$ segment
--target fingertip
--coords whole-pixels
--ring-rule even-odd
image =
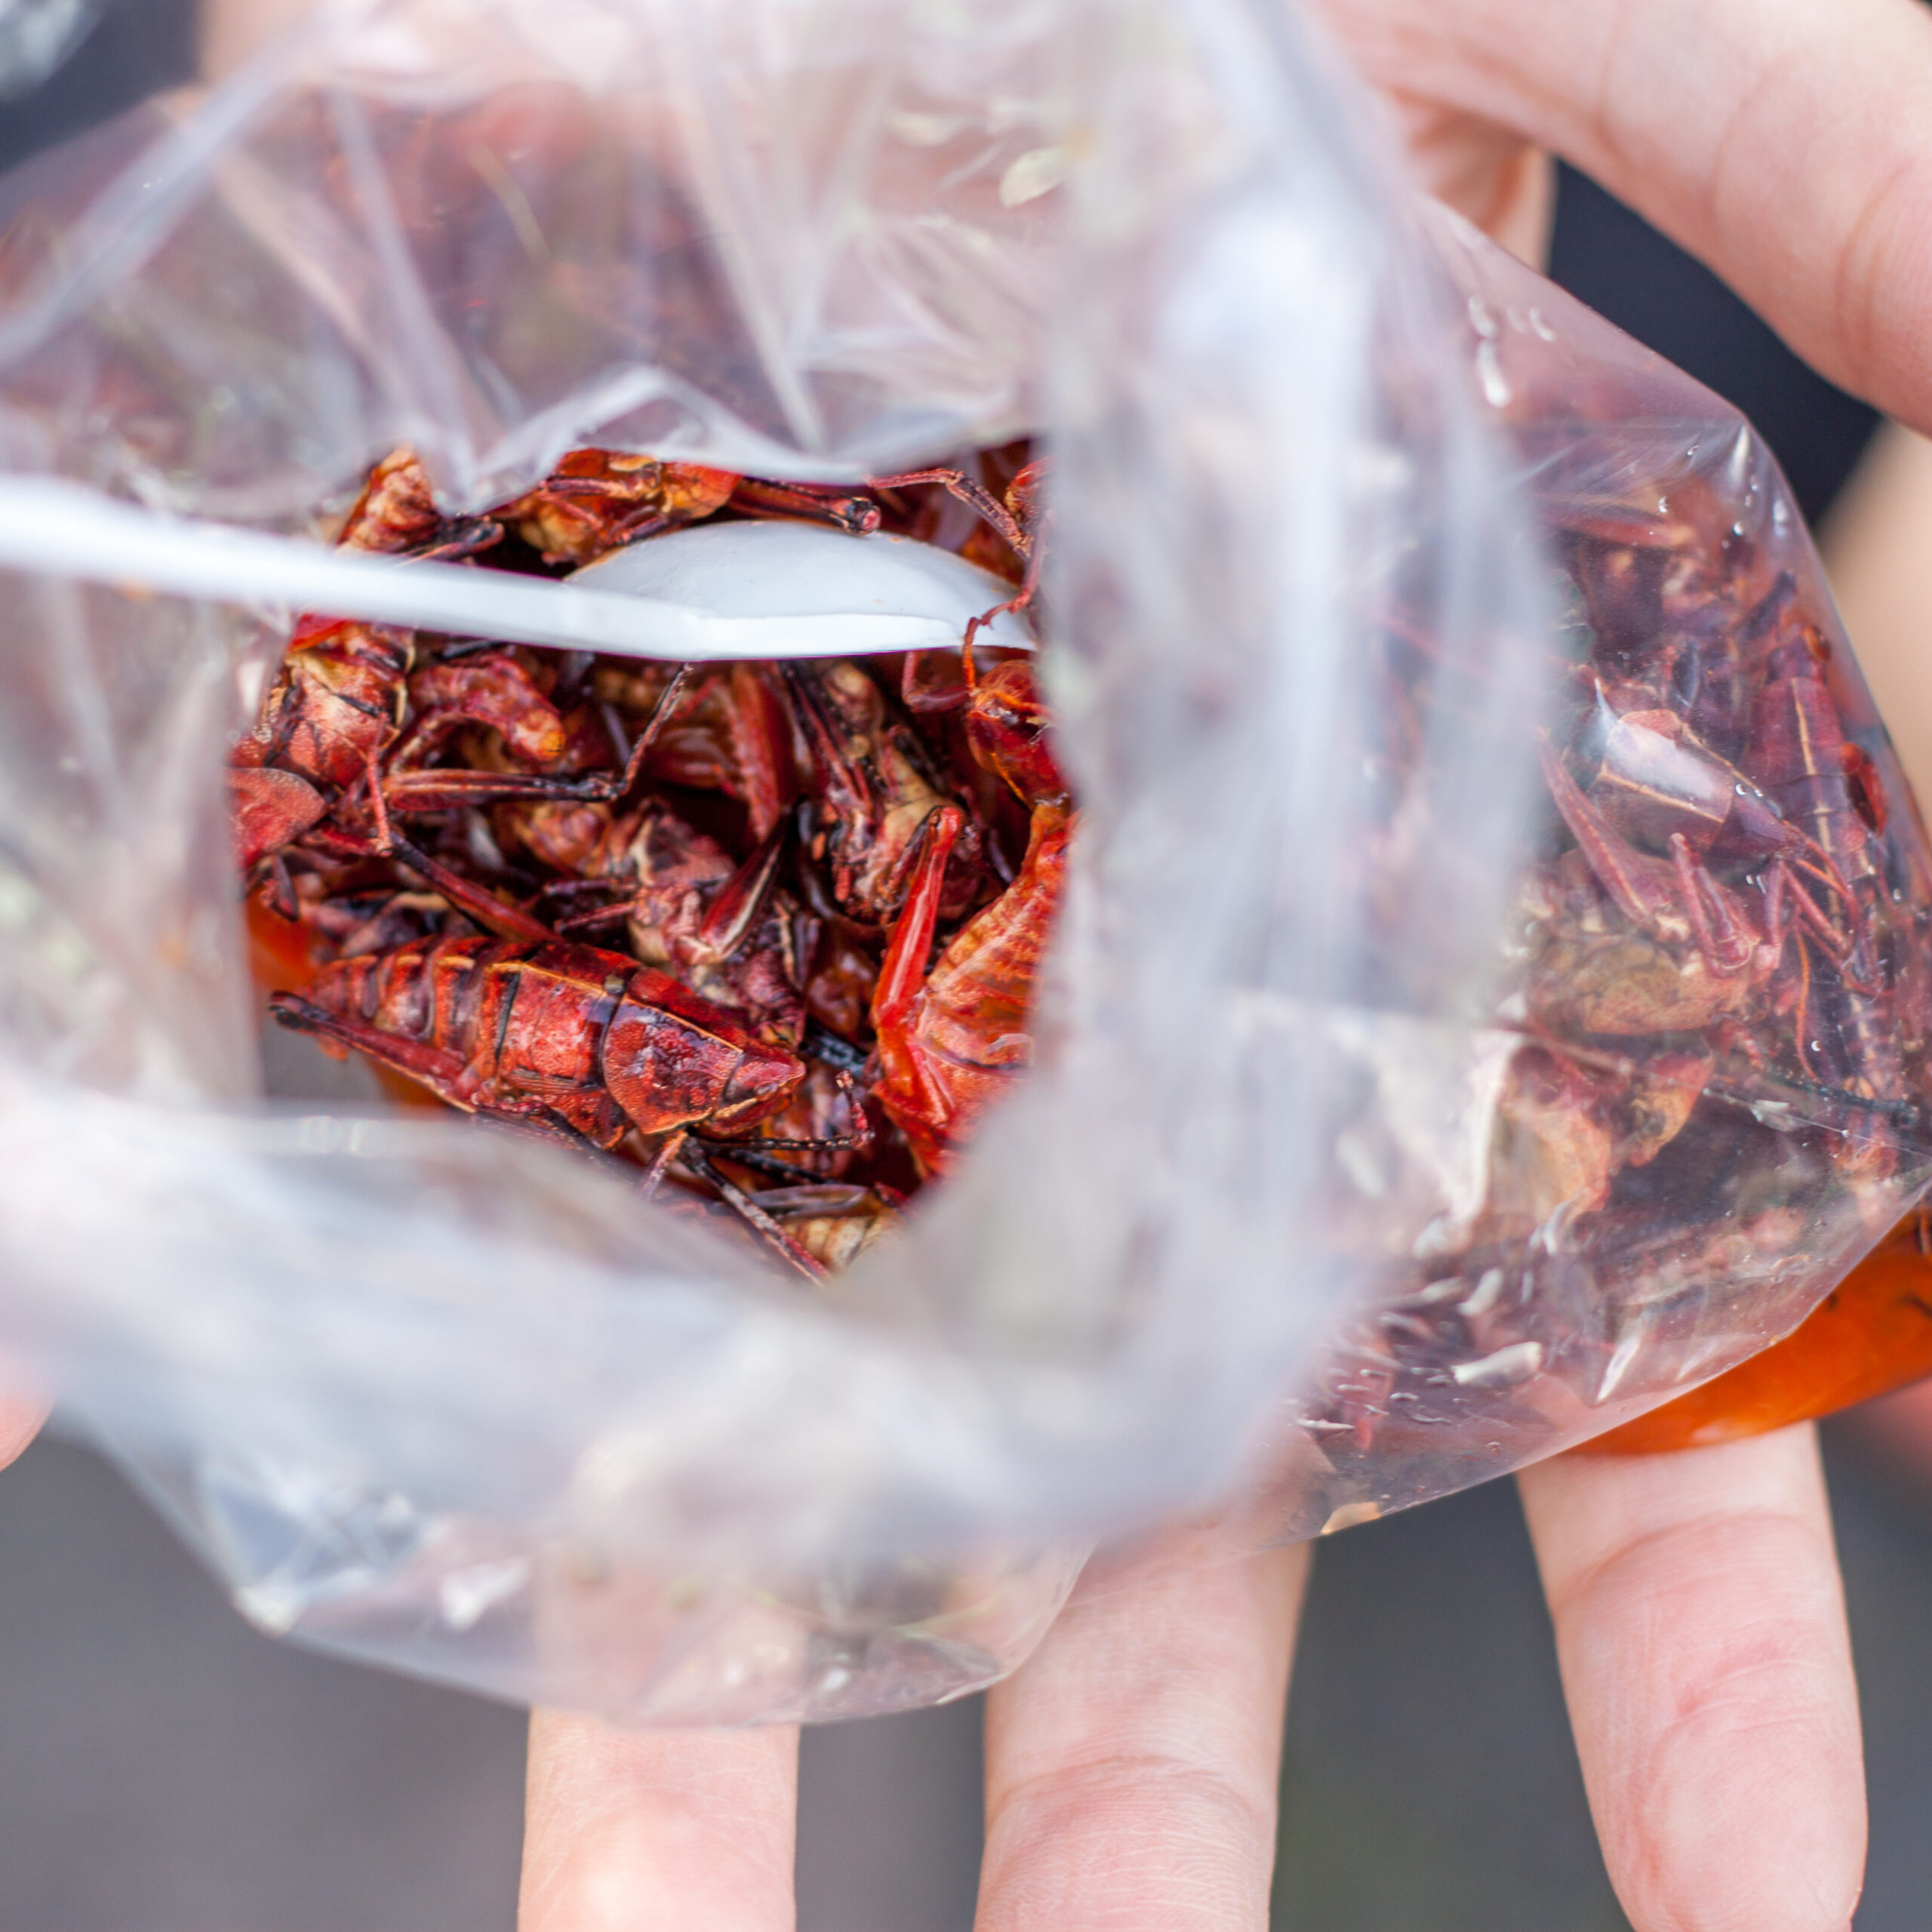
[[[1278,1762],[1290,1653],[1309,1562],[1306,1546],[1219,1561],[1189,1561],[1185,1537],[1157,1540],[1139,1571],[1113,1576],[1099,1593],[1083,1588],[1026,1666],[989,1695],[986,1728],[987,1829],[977,1932],[1105,1932],[1131,1925],[1197,1932],[1265,1924],[1275,1840]]]
[[[1567,1457],[1524,1477],[1524,1497],[1549,1597],[1580,1757],[1611,1878],[1639,1932],[1844,1932],[1862,1887],[1866,1837],[1862,1749],[1849,1644],[1814,1433],[1807,1427],[1717,1449],[1641,1458]]]
[[[1932,108],[1932,18],[1906,0],[1601,0],[1595,5],[1551,5],[1534,0],[1392,0],[1366,8],[1331,2],[1324,9],[1367,72],[1398,99],[1422,102],[1437,119],[1444,111],[1562,154],[1717,271],[1809,362],[1891,414],[1932,431],[1932,157],[1921,134]]]
[[[692,1925],[713,1932],[792,1932],[798,1730],[789,1726],[736,1730],[627,1730],[581,1712],[539,1709],[531,1715],[524,1855],[518,1915],[518,1932],[637,1932],[637,1927]]]
[[[1837,1932],[1848,1924],[1862,1887],[1866,1831],[1862,1753],[1849,1660],[1837,1654],[1826,1620],[1752,1567],[1752,1558],[1777,1562],[1774,1537],[1755,1552],[1740,1552],[1731,1585],[1737,1597],[1729,1628],[1700,1628],[1724,1617],[1708,1585],[1656,1591],[1662,1606],[1678,1607],[1687,1633],[1673,1697],[1655,1707],[1622,1761],[1601,1764],[1597,1780],[1606,1857],[1639,1932],[1654,1927],[1704,1932]],[[1648,1583],[1640,1560],[1628,1581],[1640,1592]],[[1743,1600],[1756,1583],[1765,1593],[1748,1611]]]

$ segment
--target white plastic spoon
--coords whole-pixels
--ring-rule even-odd
[[[686,661],[869,654],[957,646],[971,618],[1007,600],[1011,586],[949,552],[884,534],[863,538],[807,524],[774,520],[693,528],[616,553],[562,582],[441,562],[343,552],[308,540],[150,511],[61,478],[0,475],[0,568],[244,605],[285,619],[300,611],[525,643]],[[1034,642],[1023,622],[1007,617],[985,632],[989,644],[1030,649]]]
[[[568,582],[583,589],[626,593],[730,620],[805,620],[798,649],[774,645],[768,656],[848,655],[865,651],[921,647],[860,645],[827,650],[820,641],[829,626],[852,620],[858,635],[869,635],[881,619],[898,619],[943,626],[943,643],[957,645],[971,620],[1009,601],[1014,586],[948,550],[885,532],[859,537],[799,520],[763,519],[697,525],[620,549],[573,573]],[[989,647],[1031,650],[1035,641],[1023,618],[1005,613],[979,633]]]

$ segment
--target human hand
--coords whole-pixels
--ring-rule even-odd
[[[1390,103],[1423,185],[1515,246],[1533,223],[1537,150],[1555,152],[1591,176],[1722,276],[1807,361],[1834,381],[1913,427],[1932,432],[1932,155],[1921,137],[1932,104],[1932,14],[1912,0],[1309,0],[1357,66]]]
[[[1863,1859],[1863,1794],[1849,1659],[1812,1432],[1802,1428],[1752,1442],[1659,1458],[1563,1458],[1523,1478],[1524,1497],[1549,1596],[1586,1780],[1612,1877],[1638,1931],[1735,1927],[1756,1932],[1839,1932],[1847,1924]],[[1288,1666],[1309,1552],[1299,1548],[1192,1570],[1148,1565],[1142,1581],[1075,1598],[1029,1663],[987,1700],[986,1836],[978,1918],[980,1932],[1078,1932],[1144,1925],[1216,1932],[1265,1927],[1275,1833],[1275,1785]],[[532,1724],[522,1932],[609,1932],[691,1924],[726,1932],[783,1932],[791,1926],[795,1731],[625,1733],[578,1715],[543,1712]]]
[[[1915,133],[1932,87],[1932,25],[1906,0],[1714,0],[1699,9],[1636,0],[1316,0],[1340,41],[1393,106],[1424,183],[1529,256],[1547,213],[1547,151],[1577,162],[1718,269],[1825,372],[1906,420],[1932,425],[1924,170]],[[1863,1863],[1863,1779],[1850,1658],[1813,1434],[1805,1429],[1721,1448],[1649,1459],[1562,1458],[1522,1478],[1586,1780],[1611,1876],[1638,1932],[1719,1927],[1831,1932],[1848,1924]],[[1282,1700],[1306,1557],[1284,1551],[1075,1601],[1029,1664],[988,1700],[988,1838],[979,1920],[991,1927],[1258,1926],[1265,1922]],[[580,1718],[543,1715],[534,1727],[525,1907],[527,1932],[686,1921],[748,1928],[789,1925],[795,1740],[788,1733],[627,1737]]]

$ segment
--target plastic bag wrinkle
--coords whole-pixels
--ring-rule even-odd
[[[1558,565],[1580,505],[1695,485],[1789,566],[1807,610],[1829,607],[1775,470],[1724,406],[1465,237],[1429,242],[1349,85],[1287,13],[1258,0],[1026,5],[980,19],[939,5],[571,7],[390,0],[325,20],[150,137],[131,122],[118,185],[78,194],[0,309],[0,405],[10,464],[242,531],[319,537],[375,457],[413,443],[452,511],[503,500],[580,441],[764,473],[835,481],[1042,430],[1055,458],[1044,667],[1084,816],[1039,1011],[1035,1069],[949,1183],[817,1304],[597,1171],[454,1121],[339,1125],[229,1113],[250,1028],[217,780],[275,614],[46,582],[12,603],[0,688],[24,703],[2,770],[30,913],[0,933],[1,1321],[137,1469],[265,1626],[478,1688],[669,1722],[849,1715],[957,1694],[1011,1668],[1044,1627],[1088,1543],[1249,1485],[1245,1534],[1306,1535],[1550,1453],[1727,1364],[1795,1321],[1927,1176],[1921,1136],[1770,1066],[1711,1091],[1744,1177],[1718,1216],[1641,1222],[1709,1179],[1663,1145],[1627,1244],[1588,1246],[1589,1195],[1563,1162],[1602,1145],[1538,1094],[1523,897],[1564,839],[1538,772],[1537,727],[1563,721],[1586,647]],[[1432,1331],[1462,1323],[1405,1421],[1388,1337]],[[1896,769],[1842,655],[1834,701],[1888,786]],[[1605,1047],[1579,1023],[1555,1040],[1574,1072],[1620,1054],[1649,1078],[1655,1051]],[[92,965],[61,976],[61,934],[84,937]]]

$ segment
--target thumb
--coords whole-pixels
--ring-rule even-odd
[[[1932,16],[1915,0],[1371,0],[1330,14],[1369,77],[1400,100],[1432,102],[1550,147],[1601,182],[1724,276],[1808,361],[1829,377],[1917,427],[1932,429]]]

